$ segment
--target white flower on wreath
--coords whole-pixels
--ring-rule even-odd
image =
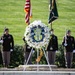
[[[44,46],[48,44],[50,36],[50,29],[43,23],[39,20],[40,21],[35,21],[28,26],[26,28],[25,34],[24,35],[27,42],[30,47],[39,48]],[[42,41],[36,42],[38,41],[33,42],[34,38],[33,40],[31,36],[35,34],[33,33],[31,33],[31,29],[34,27],[38,28],[39,25],[42,29],[42,26],[44,28],[44,32],[41,33],[45,36]],[[42,35],[42,37],[43,37],[43,36]]]

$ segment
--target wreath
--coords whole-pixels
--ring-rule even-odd
[[[30,47],[36,48],[40,48],[46,46],[48,44],[50,36],[50,30],[45,24],[40,21],[34,21],[34,22],[27,26],[25,32],[24,37],[25,35],[25,39],[27,43]]]

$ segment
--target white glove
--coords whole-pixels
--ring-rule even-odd
[[[65,44],[64,42],[64,46],[67,46],[66,42]]]
[[[36,52],[33,50],[32,53],[33,54]]]
[[[14,49],[10,49],[11,53],[13,50]]]
[[[75,53],[75,50],[73,50],[73,53]]]
[[[0,43],[3,44],[3,40],[0,40]]]
[[[58,53],[57,49],[56,52],[57,53]]]

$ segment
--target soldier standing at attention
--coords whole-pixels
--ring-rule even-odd
[[[72,31],[68,30],[63,40],[62,44],[64,47],[66,51],[65,52],[65,60],[66,64],[65,64],[67,68],[71,68],[72,66],[73,53],[74,47],[74,38],[75,37],[71,36],[71,32]]]
[[[32,48],[32,47],[29,46],[26,42],[25,37],[23,37],[23,40],[25,44],[24,46],[26,47],[24,47],[25,53],[25,60],[24,64],[26,64],[27,61]],[[32,53],[28,62],[28,64],[32,64]]]
[[[2,47],[3,45],[3,53],[2,54],[3,58],[2,56],[3,60],[3,64],[5,67],[9,67],[10,61],[10,51],[13,51],[14,47],[14,42],[13,37],[10,33],[9,35],[9,29],[7,28],[5,28],[3,36],[2,35],[1,39],[3,42]]]
[[[58,49],[58,41],[57,36],[54,35],[54,31],[55,30],[51,29],[51,34],[49,43],[47,48],[48,54],[49,63],[53,65],[54,65],[56,56],[56,52]]]

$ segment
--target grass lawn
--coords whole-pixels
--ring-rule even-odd
[[[24,34],[25,28],[27,25],[25,24],[24,17],[25,13],[24,12],[24,8],[25,0],[0,0],[0,37],[3,33],[3,31],[5,27],[8,27],[10,29],[10,33],[14,36],[15,44],[17,44],[22,45],[23,43],[22,38]],[[57,2],[59,17],[58,19],[53,22],[53,27],[55,31],[55,33],[58,37],[59,45],[62,41],[62,39],[65,34],[65,30],[68,29],[70,29],[72,32],[72,34],[75,38],[75,0],[56,0]],[[31,20],[32,23],[34,20],[40,20],[44,23],[50,27],[50,25],[48,25],[49,8],[48,7],[49,2],[48,1],[50,0],[31,0],[32,5],[32,9],[33,17]]]

